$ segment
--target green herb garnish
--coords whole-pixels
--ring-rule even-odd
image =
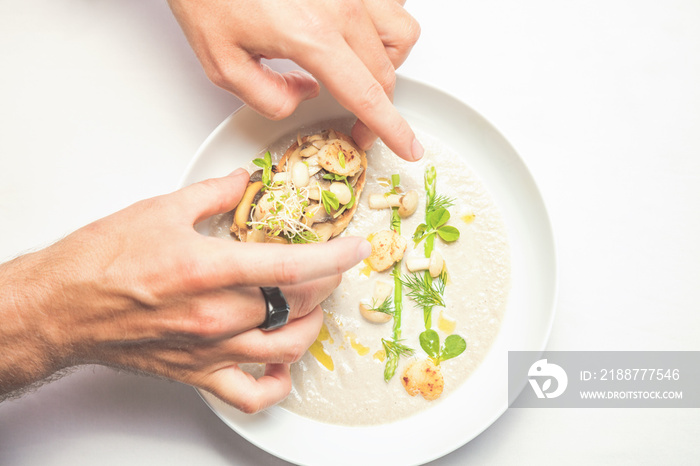
[[[413,354],[414,350],[397,340],[387,340],[382,338],[382,344],[387,357],[387,361],[384,372],[384,378],[387,382],[394,376],[399,360],[400,356],[409,356]]]
[[[446,225],[450,218],[450,214],[447,209],[442,207],[429,213],[426,218],[426,223],[421,223],[414,232],[413,239],[416,246],[422,241],[428,237],[433,236],[433,241],[436,234],[446,242],[453,242],[459,239],[460,233],[458,229],[452,226]]]
[[[445,306],[444,297],[443,299],[446,281],[446,274],[444,270],[437,280],[432,280],[429,274],[420,273],[404,274],[400,279],[401,283],[408,289],[407,295],[418,305],[422,307]]]
[[[339,201],[336,195],[329,191],[325,190],[321,190],[321,200],[326,212],[330,215],[332,210],[337,210],[340,205]]]
[[[436,191],[437,173],[435,167],[431,165],[426,169],[424,177],[424,185],[426,192],[426,200],[425,223],[421,223],[414,232],[413,237],[415,247],[425,239],[424,250],[425,257],[430,257],[434,248],[435,237],[438,236],[447,242],[454,242],[459,238],[460,232],[454,227],[445,224],[451,219],[448,208],[454,205],[454,200],[446,196],[438,195]],[[425,328],[430,329],[432,322],[432,304],[426,302],[423,308]],[[427,285],[431,285],[433,280],[427,270],[422,281]],[[445,280],[443,276],[441,285],[444,289]]]
[[[467,346],[466,341],[460,336],[455,334],[450,335],[446,338],[442,347],[440,347],[440,341],[438,333],[435,330],[429,329],[421,333],[419,337],[420,345],[437,366],[444,361],[458,356],[464,352]]]
[[[381,304],[377,304],[373,299],[372,307],[367,310],[379,312],[390,315],[394,315],[394,311],[391,306],[392,304],[392,296],[388,296]]]
[[[354,205],[356,198],[354,190],[350,184],[346,176],[330,173],[326,173],[322,178],[327,180],[336,181],[343,181],[349,189],[351,194],[351,198],[349,202],[344,206],[349,209]]]
[[[346,166],[345,158],[345,154],[341,151],[339,151],[338,154],[339,163],[342,169],[343,167],[343,170]]]
[[[264,186],[269,188],[271,184],[272,174],[272,165],[271,154],[268,150],[262,158],[257,158],[252,161],[257,166],[263,169],[262,180]]]

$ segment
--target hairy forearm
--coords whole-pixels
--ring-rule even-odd
[[[55,320],[52,315],[50,303],[55,292],[52,288],[52,277],[43,275],[41,270],[46,270],[44,251],[22,256],[0,266],[0,355],[0,399],[8,397],[19,390],[48,378],[66,366],[63,351],[59,342],[60,334]]]

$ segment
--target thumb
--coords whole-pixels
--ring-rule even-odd
[[[237,206],[245,191],[249,178],[248,172],[244,168],[239,168],[227,176],[219,178],[213,178],[198,182],[183,188],[171,194],[173,202],[178,206],[181,218],[194,224],[214,215],[230,211]]]
[[[320,89],[318,83],[311,75],[300,70],[295,70],[283,73],[276,72],[258,60],[252,58],[240,66],[235,77],[230,81],[230,85],[225,87],[253,109],[267,118],[274,120],[280,120],[290,115],[302,101],[315,97],[319,94]]]

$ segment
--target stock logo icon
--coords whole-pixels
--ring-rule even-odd
[[[541,359],[532,364],[528,372],[528,379],[531,386],[537,397],[541,399],[546,398],[555,398],[559,396],[565,391],[568,384],[568,378],[566,372],[559,366],[555,364],[547,362],[547,359]],[[556,380],[556,385],[552,390],[552,380]]]

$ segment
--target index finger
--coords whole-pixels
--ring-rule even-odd
[[[338,101],[342,105],[354,114],[394,152],[400,157],[409,161],[417,160],[422,157],[423,149],[409,125],[394,106],[382,86],[346,42],[336,40],[336,44],[316,53],[309,53],[297,58],[299,64],[318,78]]]
[[[208,275],[210,286],[276,286],[301,283],[323,277],[341,274],[369,256],[372,247],[366,239],[357,237],[338,238],[322,243],[289,245],[266,243],[245,243],[228,241],[217,238],[204,237],[209,242],[210,248],[206,256],[209,260]]]

